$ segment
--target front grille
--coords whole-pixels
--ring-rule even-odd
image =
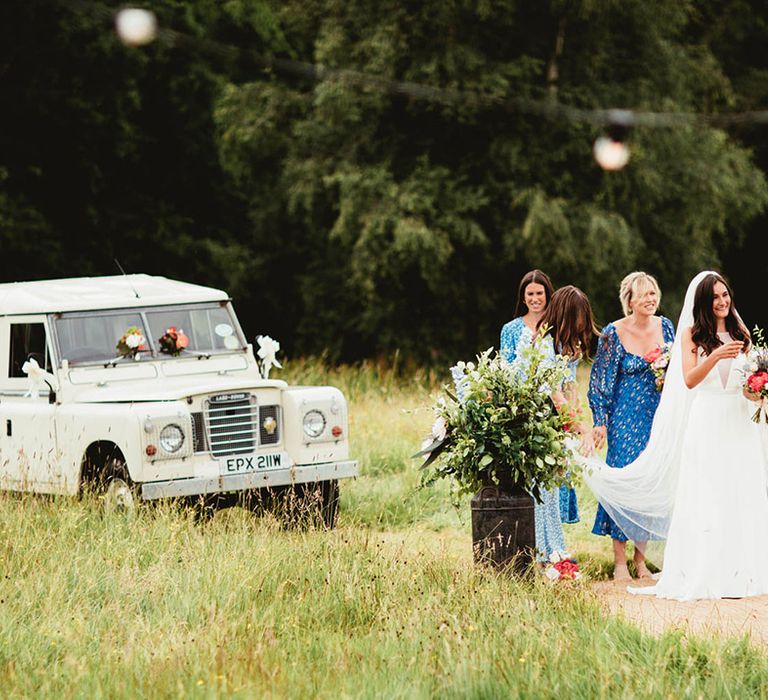
[[[192,424],[192,439],[193,449],[195,453],[201,453],[206,452],[206,445],[205,424],[202,412],[191,412]]]
[[[206,403],[205,419],[206,419],[208,443],[211,453],[215,456],[221,456],[254,452],[257,446],[258,434],[257,430],[258,410],[255,397],[245,392],[235,394],[225,394],[211,397]]]

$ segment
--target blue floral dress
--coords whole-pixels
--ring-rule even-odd
[[[520,316],[502,326],[500,340],[500,353],[508,362],[513,362],[517,356],[519,348],[531,343],[533,339],[533,334]],[[570,524],[579,522],[579,515],[576,491],[563,486],[560,490],[560,501],[559,506],[561,522]],[[575,381],[575,368],[578,362],[572,364],[573,381]]]
[[[561,523],[575,523],[579,521],[578,505],[575,491],[564,486],[557,489],[541,491],[542,503],[535,503],[536,550],[546,559],[555,551],[563,553],[566,549]],[[502,327],[500,342],[500,355],[511,362],[516,359],[519,348],[532,342],[533,335],[520,316]],[[548,336],[543,347],[551,357],[555,356],[552,339]],[[575,383],[578,360],[571,363],[571,378]]]
[[[621,343],[615,326],[612,322],[603,329],[590,377],[588,396],[595,426],[607,426],[607,447],[606,464],[616,468],[622,468],[635,459],[647,445],[653,420],[660,398],[649,363],[640,356],[627,352]],[[597,535],[608,535],[615,539],[623,542],[628,539],[599,503],[592,532]],[[661,317],[664,342],[674,341],[674,327],[669,319]]]

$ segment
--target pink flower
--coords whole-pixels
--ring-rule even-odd
[[[747,384],[750,390],[755,393],[759,393],[764,390],[765,387],[768,382],[768,372],[760,372],[754,373],[748,377]]]
[[[646,362],[653,363],[661,357],[663,353],[662,348],[658,346],[654,348],[646,353],[643,358]]]

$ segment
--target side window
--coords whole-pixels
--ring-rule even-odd
[[[11,323],[10,328],[10,346],[8,376],[12,378],[23,378],[27,375],[22,371],[22,366],[30,356],[35,358],[42,369],[50,370],[51,366],[47,350],[45,328],[44,323]]]

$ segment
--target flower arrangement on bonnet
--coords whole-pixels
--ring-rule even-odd
[[[189,339],[182,329],[178,329],[174,326],[170,326],[158,340],[158,343],[160,351],[171,356],[177,356],[189,346]]]
[[[416,456],[424,456],[422,484],[430,484],[445,476],[453,481],[456,496],[476,492],[483,486],[495,484],[511,484],[524,489],[540,501],[540,491],[569,482],[574,437],[568,432],[574,418],[566,411],[558,411],[550,397],[550,387],[560,386],[570,375],[566,358],[547,358],[538,343],[522,350],[515,363],[509,363],[490,349],[477,357],[477,362],[459,363],[452,369],[456,387],[456,394],[447,388],[434,407],[435,418],[431,433]]]
[[[127,358],[136,358],[139,352],[147,350],[146,339],[141,329],[136,326],[130,326],[119,339],[116,345],[116,349],[120,357]]]

